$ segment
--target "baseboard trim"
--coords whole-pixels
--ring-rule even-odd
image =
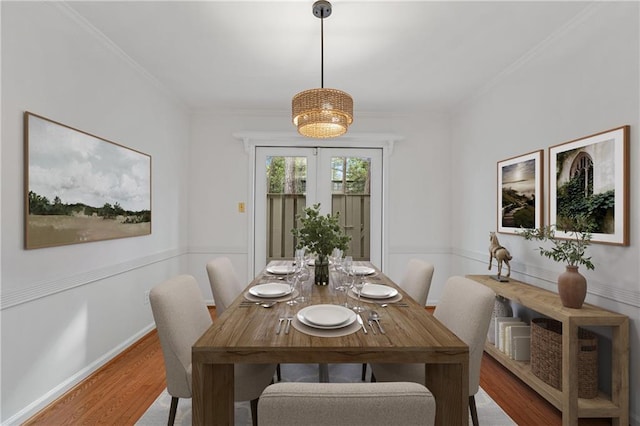
[[[4,424],[11,425],[20,425],[36,414],[54,401],[59,398],[113,360],[119,355],[123,353],[156,328],[154,324],[150,324],[95,361],[61,383],[6,420]]]

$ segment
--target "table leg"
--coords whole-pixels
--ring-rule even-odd
[[[192,425],[230,425],[234,424],[234,364],[205,364],[193,362],[192,367]]]
[[[460,364],[426,364],[426,385],[436,399],[436,414],[435,425],[453,425],[468,425],[469,416],[468,412],[469,400],[469,391],[468,362]]]
[[[562,379],[562,422],[563,426],[578,425],[578,370],[577,366],[579,345],[578,336],[578,325],[570,318],[562,323],[562,370],[564,373]]]
[[[322,383],[328,383],[329,381],[329,377],[328,364],[324,363],[320,363],[322,364],[319,364],[319,382]]]

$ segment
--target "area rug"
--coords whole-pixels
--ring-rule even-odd
[[[511,426],[516,424],[486,393],[482,388],[475,396],[480,425],[503,426]],[[150,426],[163,425],[167,423],[171,398],[166,389],[162,393],[138,421],[135,425],[142,426]],[[309,382],[318,382],[318,366],[314,364],[281,364],[282,381]],[[329,369],[330,382],[361,382],[361,364],[330,364]],[[175,425],[191,426],[191,399],[180,399],[175,420]],[[249,402],[237,402],[235,406],[235,426],[252,426]],[[369,375],[371,369],[367,369]]]

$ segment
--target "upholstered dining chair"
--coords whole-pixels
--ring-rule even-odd
[[[172,278],[152,288],[149,295],[153,315],[162,349],[166,373],[167,389],[172,398],[171,403],[168,424],[173,426],[179,398],[192,398],[192,377],[191,350],[193,343],[212,325],[212,320],[195,278],[189,275],[181,275]],[[275,365],[235,365],[235,401],[250,401],[254,426],[257,422],[257,413],[258,399],[263,390],[273,381]]]
[[[434,270],[434,265],[418,259],[411,259],[408,263],[405,274],[399,285],[406,292],[421,306],[425,306],[430,288]]]
[[[434,311],[434,316],[469,346],[469,406],[474,426],[479,426],[474,395],[479,391],[480,369],[483,351],[495,299],[495,293],[484,285],[460,276],[453,276],[448,279],[445,285],[442,296]],[[425,384],[425,369],[423,364],[371,364],[372,371],[376,381],[386,382],[393,381],[410,381]]]
[[[417,259],[412,259],[408,262],[404,277],[398,285],[421,306],[425,306],[430,288],[434,271],[434,266],[430,263]],[[367,364],[363,364],[361,377],[362,381],[365,381],[366,375]]]
[[[229,258],[225,257],[221,257],[210,260],[206,265],[206,268],[216,308],[216,315],[220,315],[225,311],[228,306],[232,304],[236,297],[241,294],[244,289],[236,274],[233,266]],[[277,380],[281,381],[281,369],[279,363],[277,366]]]
[[[244,288],[240,282],[236,274],[230,259],[226,257],[220,257],[211,260],[206,264],[206,268],[216,308],[216,315],[221,315],[226,309],[243,290]]]
[[[341,426],[365,425],[372,426],[405,425],[434,425],[436,406],[433,396],[425,386],[415,383],[320,383],[284,382],[268,386],[260,397],[258,413],[260,426]]]

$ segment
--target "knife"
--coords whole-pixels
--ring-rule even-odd
[[[359,315],[361,314],[357,314],[357,320],[358,322],[361,326],[364,332],[364,334],[366,334],[368,333],[361,316]]]

